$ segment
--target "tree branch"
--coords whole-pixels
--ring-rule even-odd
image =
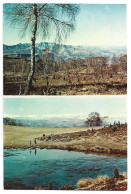
[[[48,4],[47,3],[43,4],[39,9],[39,12]]]

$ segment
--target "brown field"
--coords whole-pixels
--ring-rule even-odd
[[[126,72],[122,74],[120,65],[115,66],[113,65],[108,65],[108,67],[103,67],[101,71],[96,70],[94,66],[91,66],[88,70],[88,67],[84,65],[80,64],[81,60],[77,62],[77,66],[73,66],[69,70],[68,68],[60,70],[53,72],[53,71],[46,75],[47,80],[44,75],[39,69],[39,63],[36,64],[36,72],[34,76],[33,82],[32,84],[31,95],[92,95],[103,94],[107,95],[112,94],[112,95],[123,94],[127,94],[127,76]],[[23,62],[24,59],[4,59],[4,95],[20,95],[24,94],[25,87],[26,85],[26,81],[28,76],[30,63],[26,60]]]

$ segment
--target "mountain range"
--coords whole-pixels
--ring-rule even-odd
[[[124,46],[110,46],[105,47],[99,46],[81,46],[65,45],[61,45],[54,43],[46,42],[42,42],[40,43],[36,43],[36,48],[35,46],[37,60],[41,51],[41,50],[49,48],[47,49],[50,49],[54,53],[55,59],[56,60],[60,58],[61,58],[66,61],[68,58],[79,59],[84,59],[88,57],[93,57],[100,56],[111,57],[114,55],[118,56],[118,55],[122,54],[122,55],[126,54],[126,47]],[[30,44],[28,43],[26,43],[22,44],[20,43],[16,45],[3,45],[3,55],[8,57],[9,55],[10,57],[15,55],[18,56],[22,55],[30,59]]]

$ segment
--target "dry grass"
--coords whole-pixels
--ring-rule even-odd
[[[95,179],[92,179],[92,183],[94,184],[98,184],[102,182],[104,182],[108,179],[110,178],[107,176],[99,176]]]
[[[80,179],[77,184],[77,189],[80,190],[107,190],[105,191],[110,190],[116,190],[123,191],[127,190],[127,172],[125,172],[117,178],[110,178],[107,176],[98,176],[97,178],[93,179]]]
[[[78,188],[82,188],[91,186],[99,184],[106,181],[106,180],[110,178],[107,176],[98,176],[97,178],[93,179],[81,179],[77,182],[77,186]]]
[[[92,184],[92,183],[91,179],[87,179],[83,178],[85,179],[80,179],[77,183],[77,187],[80,188],[86,187]]]
[[[125,172],[122,174],[125,178],[126,180],[127,178],[127,172]]]
[[[34,142],[34,138],[40,137],[44,134],[43,133],[47,135],[54,134],[58,134],[74,132],[87,130],[87,128],[86,127],[80,128],[75,127],[69,128],[47,128],[29,127],[17,126],[5,125],[4,128],[4,146],[18,146],[16,147],[23,146],[29,146],[29,141],[32,140],[30,141]],[[49,145],[49,142],[40,142],[42,141],[38,142],[38,145],[42,146],[45,145]],[[101,127],[96,127],[96,129],[99,129]],[[53,144],[56,144],[54,141]],[[60,144],[61,146],[61,141]],[[89,127],[88,128],[89,130]]]

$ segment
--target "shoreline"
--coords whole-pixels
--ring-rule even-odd
[[[38,129],[30,127],[8,126],[4,125],[4,143],[3,148],[6,149],[33,149],[37,148],[42,149],[55,149],[73,151],[82,152],[87,154],[91,153],[92,154],[98,154],[103,155],[123,157],[127,157],[127,125],[125,124],[118,125],[119,124],[111,126],[103,127],[101,127],[92,129],[90,128],[67,128],[66,130],[63,128],[58,129],[56,128],[36,128]]]
[[[17,146],[19,147],[13,146],[6,146],[2,148],[5,149],[22,149],[20,150],[31,149],[33,150],[38,149],[47,149],[49,150],[54,149],[61,150],[65,151],[64,150],[68,151],[81,152],[86,154],[90,154],[103,155],[112,157],[113,156],[118,157],[127,158],[127,152],[124,150],[122,150],[122,152],[119,150],[112,150],[112,152],[109,150],[101,152],[96,150],[94,151],[90,150],[86,151],[81,149],[76,149],[71,147],[67,147],[67,148],[60,146],[62,147],[58,146],[35,146],[37,147],[33,146],[32,147],[28,146]]]

